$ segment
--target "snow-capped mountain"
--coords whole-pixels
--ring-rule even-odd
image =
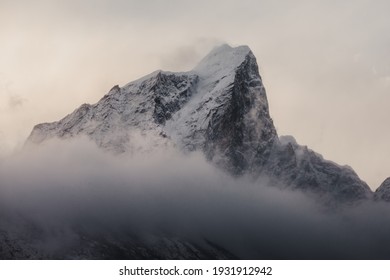
[[[114,86],[96,105],[84,104],[66,117],[56,122],[36,125],[28,139],[28,143],[39,143],[54,137],[69,138],[85,134],[101,147],[119,153],[140,150],[138,138],[144,136],[157,148],[169,145],[177,147],[185,152],[202,151],[209,160],[221,168],[236,176],[247,175],[266,178],[271,185],[287,186],[326,196],[339,201],[353,201],[372,197],[372,193],[366,183],[362,181],[350,167],[339,165],[325,159],[305,146],[298,145],[293,137],[279,137],[271,119],[265,89],[258,71],[258,67],[255,56],[247,46],[233,48],[227,45],[223,45],[214,49],[191,71],[179,73],[157,71],[122,87]]]

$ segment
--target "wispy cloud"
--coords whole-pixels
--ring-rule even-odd
[[[12,109],[17,109],[23,106],[23,105],[26,101],[27,100],[21,97],[22,96],[14,95],[10,95],[8,101],[9,107]]]

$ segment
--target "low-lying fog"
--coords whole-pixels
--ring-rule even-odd
[[[0,158],[0,233],[8,238],[7,245],[14,240],[25,240],[24,244],[47,257],[68,258],[66,248],[81,238],[80,234],[103,234],[116,241],[131,236],[153,236],[171,238],[196,243],[207,239],[238,258],[282,258],[286,259],[337,258],[351,259],[356,258],[390,258],[390,204],[369,201],[330,212],[316,201],[297,191],[281,190],[247,178],[233,178],[214,167],[199,153],[183,154],[171,148],[147,153],[114,155],[101,150],[85,138],[71,141],[52,140],[34,148],[29,147],[11,156]],[[10,258],[10,254],[1,256],[0,249],[0,258]]]

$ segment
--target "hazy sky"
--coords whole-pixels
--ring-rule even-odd
[[[245,44],[251,48],[257,58],[270,103],[270,111],[279,135],[291,134],[302,144],[306,145],[334,161],[352,166],[363,179],[374,189],[390,174],[390,109],[390,18],[388,14],[390,2],[386,0],[322,1],[265,1],[261,0],[219,1],[190,1],[174,0],[156,1],[126,0],[8,1],[0,0],[0,133],[0,154],[20,147],[36,123],[58,120],[83,103],[95,103],[115,84],[122,85],[157,69],[176,71],[190,70],[214,45],[226,42],[234,46]]]

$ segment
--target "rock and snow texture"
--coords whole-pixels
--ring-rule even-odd
[[[385,201],[390,202],[390,177],[383,182],[375,192],[374,194],[374,198],[377,200],[381,200]]]
[[[326,160],[320,155],[303,146],[298,145],[292,137],[283,137],[279,138],[270,116],[266,93],[259,73],[255,56],[247,46],[233,48],[227,45],[223,45],[214,49],[191,71],[179,73],[157,71],[122,87],[115,86],[98,102],[92,105],[84,104],[60,121],[36,125],[27,142],[38,143],[54,137],[65,138],[86,135],[96,142],[98,146],[119,153],[142,149],[139,145],[138,137],[147,137],[152,147],[159,148],[169,144],[187,152],[196,150],[204,152],[207,158],[221,168],[236,176],[248,174],[254,177],[267,178],[271,184],[297,188],[343,201],[352,201],[371,197],[372,193],[366,183],[361,180],[352,169]]]

